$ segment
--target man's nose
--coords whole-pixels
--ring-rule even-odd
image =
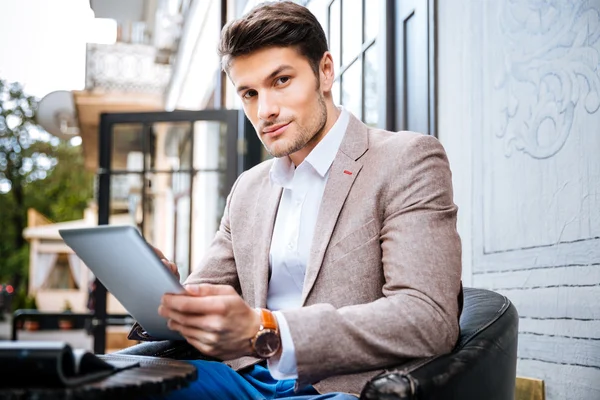
[[[259,97],[258,118],[262,120],[267,121],[271,120],[277,117],[279,113],[279,108],[276,102],[269,94],[263,94]]]

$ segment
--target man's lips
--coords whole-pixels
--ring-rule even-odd
[[[275,137],[281,135],[287,128],[290,124],[292,122],[287,122],[289,123],[273,125],[263,129],[263,133],[271,137]]]

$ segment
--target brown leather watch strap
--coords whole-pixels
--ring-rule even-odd
[[[278,326],[277,321],[275,317],[272,312],[266,309],[265,309],[260,308],[260,313],[262,329],[266,329],[277,330]]]

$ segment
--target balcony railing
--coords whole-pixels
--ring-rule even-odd
[[[101,89],[107,91],[162,94],[169,81],[171,73],[171,65],[156,62],[159,55],[157,49],[150,45],[118,42],[110,45],[102,44],[88,44],[86,62],[86,90],[93,90]]]

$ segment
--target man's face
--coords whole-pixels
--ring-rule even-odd
[[[229,71],[229,75],[243,103],[245,113],[254,126],[261,141],[269,153],[275,157],[291,156],[292,160],[297,164],[294,154],[303,149],[310,143],[321,139],[327,120],[327,109],[321,85],[307,59],[290,47],[270,47],[242,56],[237,57],[232,61]],[[303,160],[307,153],[298,160]]]

